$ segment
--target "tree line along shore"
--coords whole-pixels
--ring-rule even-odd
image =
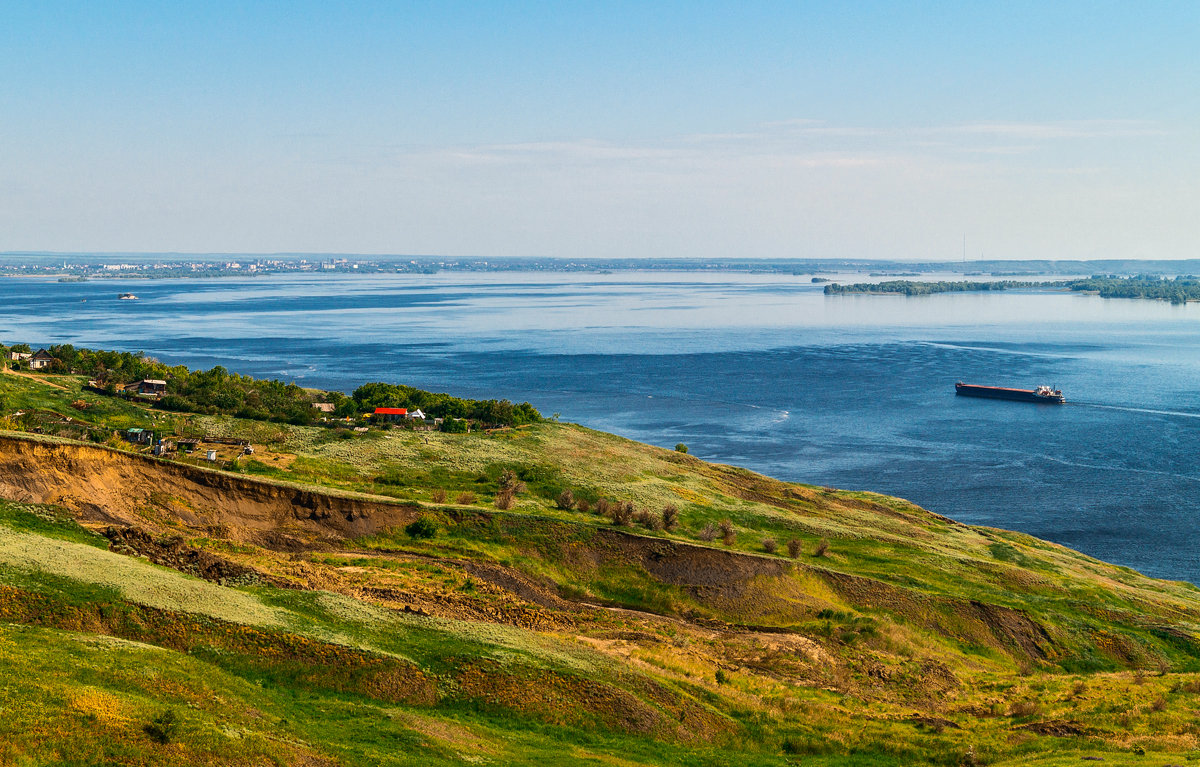
[[[927,281],[893,280],[876,283],[826,284],[824,290],[825,295],[862,294],[892,294],[914,296],[958,292],[974,292],[1031,289],[1053,289],[1098,295],[1105,298],[1136,298],[1168,301],[1176,305],[1200,299],[1200,278],[1190,275],[1183,275],[1171,278],[1154,275],[1141,275],[1129,277],[1099,275],[1083,279],[1071,280],[1036,281],[998,280],[988,281]]]
[[[219,365],[208,370],[193,370],[181,365],[170,366],[142,353],[79,348],[69,344],[53,345],[35,350],[27,343],[0,347],[5,366],[35,374],[67,374],[87,377],[89,391],[107,396],[141,400],[159,410],[233,416],[246,419],[303,425],[313,425],[335,421],[348,422],[364,421],[379,408],[420,412],[446,430],[516,426],[542,421],[542,415],[528,402],[516,403],[501,399],[478,400],[422,390],[414,387],[377,382],[364,384],[348,395],[342,392],[317,390],[273,379],[258,379],[231,372]]]

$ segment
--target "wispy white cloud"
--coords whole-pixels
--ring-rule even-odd
[[[929,129],[930,133],[1001,136],[1030,139],[1076,139],[1145,137],[1170,135],[1168,131],[1155,122],[1138,120],[1077,120],[1071,121],[1027,122],[981,122],[942,126]]]
[[[400,152],[400,161],[421,161],[462,166],[533,166],[562,167],[631,165],[685,168],[717,165],[774,163],[791,167],[834,167],[851,168],[908,163],[962,162],[964,156],[976,155],[991,162],[1030,156],[1040,149],[1063,142],[1099,139],[1136,139],[1170,135],[1166,129],[1151,121],[1123,120],[1035,121],[982,122],[921,127],[882,128],[831,124],[820,120],[806,118],[769,122],[741,132],[691,134],[653,141],[610,141],[590,139],[429,148]],[[1055,158],[1043,158],[1049,167],[1056,164]]]

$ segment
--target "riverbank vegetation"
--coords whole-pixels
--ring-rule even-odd
[[[1168,301],[1176,305],[1200,299],[1200,279],[1190,275],[1167,277],[1152,275],[1125,276],[1097,275],[1086,279],[1047,281],[1025,281],[1003,280],[981,281],[947,281],[927,282],[904,280],[894,280],[875,283],[827,284],[824,289],[825,295],[862,294],[892,294],[916,296],[956,292],[1000,291],[1021,289],[1032,290],[1064,289],[1069,291],[1095,294],[1105,298],[1136,298]]]
[[[862,283],[846,284],[828,283],[823,290],[826,295],[852,294],[898,294],[912,296],[957,292],[1002,291],[1016,289],[1038,289],[1067,287],[1069,283],[1062,281],[1020,281],[1006,280],[984,281],[948,281],[926,282],[903,280],[892,280],[876,283]]]
[[[312,424],[331,417],[356,419],[380,406],[421,410],[430,418],[467,420],[485,427],[510,426],[539,422],[542,415],[527,402],[515,404],[507,400],[474,400],[420,390],[412,387],[380,383],[366,383],[349,396],[341,392],[309,389],[278,380],[260,379],[234,373],[219,365],[208,370],[193,370],[181,365],[171,366],[140,353],[94,350],[66,344],[49,346],[46,350],[53,358],[45,368],[33,371],[28,360],[9,360],[9,351],[30,352],[28,343],[0,348],[5,363],[37,375],[62,375],[83,377],[92,392],[133,399],[141,395],[136,391],[122,388],[147,379],[165,381],[165,393],[143,400],[155,408],[168,411],[228,415],[246,419],[296,424]]]
[[[1187,275],[1170,278],[1148,275],[1134,277],[1094,276],[1088,279],[1073,281],[1070,285],[1070,290],[1094,293],[1106,298],[1133,298],[1162,300],[1177,304],[1200,300],[1200,279],[1194,276]]]

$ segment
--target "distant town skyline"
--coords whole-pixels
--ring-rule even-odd
[[[1178,259],[1195,257],[1200,233],[1200,96],[1194,62],[1200,5],[1185,3],[614,3],[592,4],[490,3],[86,4],[16,1],[0,11],[0,251],[223,253],[425,254],[451,257],[870,259],[936,261],[967,259]]]

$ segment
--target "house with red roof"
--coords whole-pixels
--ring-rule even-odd
[[[377,407],[373,414],[374,419],[378,421],[397,422],[405,420],[408,412],[406,408],[399,408]]]

